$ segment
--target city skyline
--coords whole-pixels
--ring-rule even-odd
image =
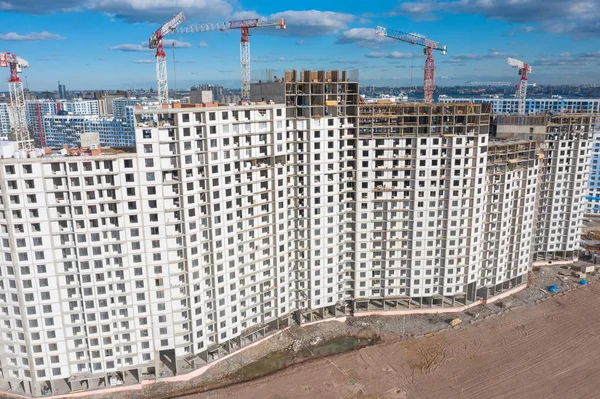
[[[70,91],[88,88],[125,89],[135,87],[155,87],[154,53],[147,49],[147,40],[151,33],[182,8],[188,18],[186,23],[215,22],[254,17],[287,18],[288,30],[260,29],[251,38],[252,80],[264,78],[266,69],[271,69],[275,75],[289,69],[358,68],[363,85],[421,85],[424,59],[421,48],[374,35],[374,30],[378,25],[424,35],[448,47],[448,56],[436,55],[436,85],[459,85],[469,80],[517,80],[516,70],[504,64],[507,57],[520,58],[534,66],[531,82],[544,84],[597,82],[593,72],[600,66],[600,27],[594,22],[600,14],[600,5],[584,0],[566,2],[529,0],[506,6],[497,1],[463,0],[459,1],[421,1],[374,4],[331,2],[324,8],[321,2],[307,1],[302,3],[302,9],[291,8],[272,2],[218,0],[211,2],[199,1],[191,6],[184,1],[165,2],[158,1],[154,9],[135,1],[88,1],[83,3],[70,0],[48,3],[8,0],[0,4],[0,15],[4,28],[0,31],[1,51],[12,52],[28,60],[32,66],[24,73],[30,90],[56,89],[59,79]],[[200,82],[218,83],[235,87],[239,79],[239,31],[170,36],[166,42],[170,84],[173,88],[173,72],[172,43],[177,47],[177,87],[184,87]]]

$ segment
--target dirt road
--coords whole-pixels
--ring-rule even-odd
[[[449,329],[423,337],[376,345],[354,352],[307,362],[261,379],[198,395],[187,396],[188,399],[197,398],[274,398],[395,398],[596,398],[600,397],[600,360],[600,283],[554,296],[535,306],[522,307],[458,329]]]

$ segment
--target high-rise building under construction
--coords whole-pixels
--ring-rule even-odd
[[[531,127],[491,120],[490,106],[483,104],[362,104],[356,74],[336,71],[291,72],[281,81],[252,87],[257,102],[247,106],[177,105],[170,107],[138,107],[135,112],[136,152],[117,152],[91,148],[88,156],[43,156],[42,152],[26,154],[1,145],[0,176],[3,210],[0,214],[0,288],[0,383],[0,389],[33,396],[99,389],[190,372],[286,326],[370,311],[456,308],[525,286],[532,261],[572,261],[576,258],[584,193],[578,186],[585,178],[590,146],[591,116],[574,114],[547,119]]]

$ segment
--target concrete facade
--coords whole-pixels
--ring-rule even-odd
[[[178,105],[170,108],[138,108],[134,111],[136,152],[114,152],[76,157],[8,158],[0,160],[0,244],[0,328],[0,389],[35,396],[98,389],[190,372],[288,325],[371,311],[461,309],[480,300],[492,300],[525,285],[532,260],[573,259],[577,245],[589,154],[588,115],[565,115],[519,123],[509,120],[491,122],[488,104],[359,104],[358,83],[345,74],[306,71],[285,76],[285,104],[207,107]]]
[[[536,208],[537,212],[533,256],[534,262],[546,262],[577,259],[584,215],[587,210],[586,198],[588,191],[589,172],[595,117],[591,114],[566,113],[555,115],[550,114],[531,116],[514,115],[496,116],[494,122],[495,134],[497,138],[534,140],[543,156],[540,160],[540,170]]]

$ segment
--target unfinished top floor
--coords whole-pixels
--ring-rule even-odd
[[[360,104],[359,109],[359,117],[360,135],[367,135],[382,136],[391,135],[458,134],[485,134],[489,133],[490,113],[490,106],[486,104],[437,104],[415,103],[372,104]]]
[[[335,70],[328,71],[322,70],[318,71],[306,70],[301,71],[293,70],[285,72],[285,83],[334,83],[339,82],[354,83],[358,83],[359,78],[358,69],[347,70]]]
[[[361,117],[367,117],[381,115],[413,115],[417,116],[440,115],[484,115],[489,116],[491,113],[491,106],[488,104],[462,103],[452,103],[448,104],[434,103],[365,103],[360,105],[359,109]]]
[[[487,151],[488,167],[495,165],[502,165],[515,166],[518,164],[525,163],[533,167],[535,160],[544,156],[540,152],[536,150],[536,142],[531,140],[499,140],[490,140]]]
[[[599,114],[564,112],[566,113],[554,114],[549,113],[533,115],[495,115],[492,123],[498,126],[526,126],[531,127],[540,126],[547,127],[554,126],[571,125],[575,126],[578,125],[590,127],[595,123],[596,118],[600,118]]]
[[[499,138],[535,140],[539,146],[545,141],[582,139],[586,140],[591,139],[596,120],[600,115],[596,115],[587,113],[570,113],[552,114],[548,113],[537,115],[495,115],[492,120],[492,136]]]

